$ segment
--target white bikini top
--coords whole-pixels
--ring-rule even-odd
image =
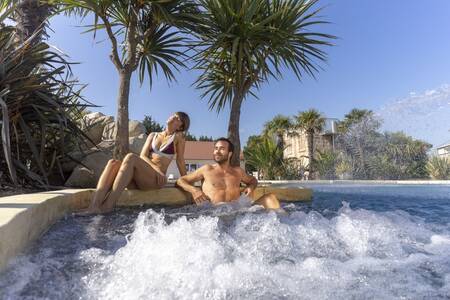
[[[167,158],[171,159],[174,157],[175,153],[174,141],[175,137],[175,133],[172,134],[166,142],[165,144],[160,146],[158,150],[156,143],[156,141],[155,137],[156,137],[158,133],[156,133],[153,137],[151,151],[154,153]]]

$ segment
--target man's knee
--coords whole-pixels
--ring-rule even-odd
[[[280,203],[275,194],[271,193],[269,193],[262,196],[263,200],[261,204],[266,208],[271,209],[276,209],[280,208]]]

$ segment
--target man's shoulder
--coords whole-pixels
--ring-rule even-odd
[[[207,171],[214,169],[214,165],[212,164],[205,164],[201,166],[198,170]]]
[[[240,166],[236,166],[232,168],[234,169],[233,170],[238,173],[243,174],[245,173],[244,168],[243,170]]]

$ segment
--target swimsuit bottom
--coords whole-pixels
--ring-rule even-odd
[[[166,176],[161,174],[157,171],[155,169],[155,177],[154,186],[158,188],[161,188],[165,186],[167,182],[167,180]]]

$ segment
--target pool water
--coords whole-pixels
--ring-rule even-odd
[[[207,205],[202,207],[121,209],[105,216],[83,217],[69,217],[56,223],[26,254],[18,257],[0,277],[0,299],[394,299],[450,299],[450,186],[352,185],[313,185],[315,199],[309,203],[283,203],[286,213],[267,212],[243,199],[234,204],[215,207]]]

